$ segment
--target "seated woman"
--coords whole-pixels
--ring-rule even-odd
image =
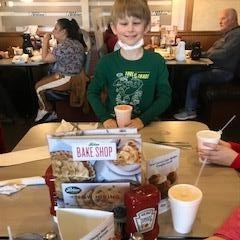
[[[72,76],[79,74],[84,66],[85,58],[85,51],[86,45],[83,38],[80,28],[75,19],[69,20],[65,18],[57,19],[53,32],[52,32],[54,37],[57,41],[57,45],[50,51],[49,41],[51,38],[51,34],[47,32],[44,36],[42,46],[42,58],[45,63],[50,63],[49,70],[49,74],[56,73],[50,77],[46,77],[42,79],[36,83],[35,88],[37,93],[39,105],[39,109],[36,117],[35,122],[42,120],[52,120],[57,118],[56,114],[53,110],[52,103],[47,100],[44,93],[47,89],[51,89],[61,91],[65,91],[70,89],[71,84],[70,80]]]

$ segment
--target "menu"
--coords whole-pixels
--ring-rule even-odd
[[[141,138],[136,129],[121,129],[102,129],[88,130],[48,135],[48,142],[54,178],[55,178],[55,186],[57,198],[57,206],[61,208],[82,208],[103,210],[112,211],[122,207],[124,203],[124,193],[129,190],[131,183],[136,184],[141,184],[141,163],[142,159],[141,148]]]

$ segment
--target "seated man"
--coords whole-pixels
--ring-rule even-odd
[[[185,104],[185,110],[179,113],[174,114],[174,118],[180,120],[184,120],[196,118],[196,111],[198,104],[198,99],[199,89],[201,84],[212,83],[226,83],[232,80],[236,71],[238,63],[240,62],[240,27],[238,24],[237,13],[235,9],[230,8],[228,9],[224,9],[220,14],[220,21],[219,19],[220,28],[223,34],[222,38],[216,41],[213,45],[204,55],[212,60],[214,63],[208,70],[192,74],[188,81],[186,97]]]

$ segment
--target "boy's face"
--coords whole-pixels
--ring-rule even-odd
[[[130,17],[126,16],[126,17],[122,19],[118,19],[116,23],[112,25],[111,26],[113,31],[116,36],[117,34],[118,39],[122,41],[123,43],[128,45],[131,46],[135,44],[141,39],[142,39],[144,34],[148,31],[148,27],[143,20],[140,19],[135,17]]]

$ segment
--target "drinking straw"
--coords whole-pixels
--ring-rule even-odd
[[[206,157],[203,161],[203,162],[200,169],[196,180],[194,185],[197,186],[201,175],[204,168],[206,164],[207,160],[207,159]]]
[[[196,180],[194,185],[197,186],[201,175],[204,168],[206,164],[207,160],[207,158],[205,158],[202,164],[200,169]],[[236,116],[237,115],[233,115],[233,116],[221,129],[217,132],[221,132],[219,133],[222,134],[223,130],[229,125]]]
[[[13,237],[11,229],[9,225],[8,224],[7,228],[9,240],[13,240]]]
[[[229,125],[236,116],[237,115],[233,115],[231,119],[218,131],[222,134],[223,130]]]

